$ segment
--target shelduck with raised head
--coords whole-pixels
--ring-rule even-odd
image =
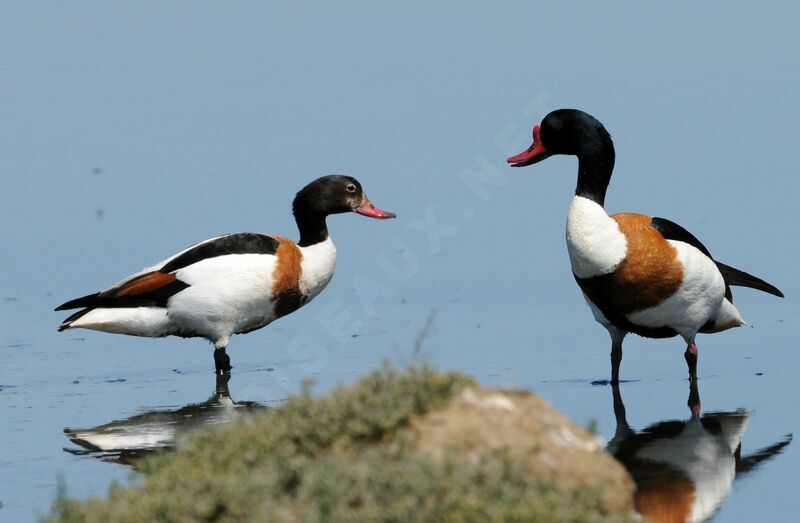
[[[297,193],[293,203],[293,210],[300,234],[299,243],[281,236],[256,233],[238,233],[219,236],[199,243],[102,291],[66,302],[55,310],[82,309],[63,321],[57,330],[83,328],[113,333],[150,337],[178,336],[206,338],[214,344],[215,367],[218,373],[228,373],[231,368],[226,348],[232,335],[251,332],[293,312],[310,301],[326,287],[333,275],[336,259],[336,250],[328,234],[326,217],[332,214],[351,212],[378,219],[395,218],[394,214],[376,208],[366,196],[359,181],[349,176],[329,175],[311,182]]]
[[[717,332],[746,324],[733,303],[730,286],[751,287],[783,298],[778,289],[758,278],[714,260],[706,247],[683,227],[666,219],[631,213],[608,215],[604,209],[604,199],[614,166],[615,152],[611,136],[597,119],[581,110],[561,109],[552,112],[533,128],[533,144],[525,151],[507,159],[508,163],[516,167],[531,165],[557,154],[577,156],[579,160],[577,185],[567,219],[566,239],[572,271],[596,320],[608,329],[612,340],[612,383],[618,383],[623,339],[629,331],[645,337],[660,338],[682,336],[687,345],[685,355],[691,379],[696,379],[697,354],[696,334]]]

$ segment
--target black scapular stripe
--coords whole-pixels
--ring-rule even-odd
[[[651,226],[659,231],[665,239],[679,241],[686,243],[695,247],[708,257],[713,259],[708,249],[693,235],[687,230],[681,226],[669,220],[661,218],[654,217],[651,222]]]
[[[651,221],[651,226],[660,232],[665,239],[670,240],[680,241],[695,247],[708,257],[714,261],[710,252],[703,243],[687,230],[674,222],[663,218],[653,217]],[[725,282],[725,298],[732,302],[733,301],[732,292],[730,288],[731,283],[722,275]],[[713,327],[713,322],[704,326],[702,330]],[[715,261],[719,267],[720,264]]]
[[[126,296],[115,296],[104,293],[95,293],[66,302],[55,309],[56,311],[80,308],[99,308],[152,307],[166,307],[170,297],[189,287],[185,282],[175,279],[175,280],[152,291],[136,295]]]
[[[198,262],[205,259],[226,255],[237,254],[275,254],[280,243],[277,239],[267,235],[254,233],[234,233],[195,246],[168,262],[159,271],[163,273],[170,273]]]
[[[267,235],[254,233],[237,233],[224,236],[195,246],[166,263],[158,272],[165,273],[170,273],[202,260],[230,254],[275,254],[280,243],[277,239]],[[104,292],[91,294],[71,300],[57,307],[56,311],[80,308],[87,308],[166,307],[169,298],[188,287],[188,284],[177,279],[172,282],[146,293],[128,296],[113,296],[115,289]],[[71,319],[78,319],[76,314]]]

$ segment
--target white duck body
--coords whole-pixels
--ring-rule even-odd
[[[297,273],[297,287],[287,292],[300,291],[299,307],[306,304],[325,288],[333,276],[336,259],[336,250],[330,238],[311,246],[301,247],[284,238],[272,236],[279,246],[275,254],[259,253],[233,254],[205,258],[170,273],[189,286],[169,298],[165,307],[95,308],[71,323],[70,328],[84,328],[102,331],[140,336],[159,337],[168,335],[199,336],[209,339],[217,346],[224,347],[232,334],[252,331],[267,325],[282,315],[276,311],[276,302],[287,289],[277,289],[275,284],[289,273]],[[218,242],[236,235],[225,235],[201,242],[173,256],[126,279],[107,290],[117,289],[146,274],[159,271],[181,255],[211,242]],[[299,253],[299,258],[290,263],[278,264],[279,257],[286,251]]]
[[[680,278],[672,293],[659,302],[643,308],[623,313],[625,322],[640,326],[645,330],[667,327],[679,334],[689,342],[704,325],[713,323],[718,331],[744,324],[738,311],[725,297],[725,282],[715,262],[694,246],[681,241],[665,240],[670,247],[666,250],[653,251],[653,255],[665,254],[664,259],[657,262],[664,267],[673,266]],[[605,276],[611,277],[626,263],[633,263],[629,258],[629,244],[635,242],[637,238],[629,238],[620,227],[621,216],[626,220],[651,220],[650,217],[639,215],[622,215],[609,216],[601,205],[588,198],[574,196],[567,219],[566,236],[567,246],[573,273],[578,281],[590,282],[593,278]],[[628,330],[628,325],[616,325],[603,314],[602,308],[583,293],[597,321],[610,329]],[[639,281],[624,280],[631,285],[648,285],[648,280],[640,276]],[[647,276],[656,280],[661,276],[657,270]],[[631,254],[640,254],[642,250],[638,249]],[[654,229],[651,234],[659,234]]]

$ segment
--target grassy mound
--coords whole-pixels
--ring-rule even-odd
[[[428,413],[446,408],[457,394],[476,385],[462,374],[439,374],[426,367],[399,372],[387,366],[348,386],[315,400],[308,391],[291,399],[278,409],[240,420],[229,426],[205,430],[193,436],[174,454],[161,454],[142,461],[137,468],[145,475],[139,486],[112,486],[107,499],[72,500],[61,495],[46,521],[94,522],[117,521],[269,521],[293,522],[430,521],[478,522],[491,521],[618,521],[604,509],[600,490],[594,487],[562,488],[552,482],[531,477],[530,468],[519,464],[505,448],[490,449],[477,460],[452,451],[438,457],[419,450],[418,440],[408,428]]]

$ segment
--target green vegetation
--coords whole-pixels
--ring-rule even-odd
[[[474,386],[470,379],[457,373],[442,374],[425,367],[399,372],[387,366],[348,386],[315,400],[308,390],[271,412],[247,417],[229,426],[203,431],[191,437],[178,452],[146,458],[137,467],[145,475],[138,486],[112,486],[107,499],[72,500],[61,494],[46,521],[94,522],[119,521],[277,521],[284,522],[441,521],[464,522],[507,521],[616,521],[620,519],[602,515],[600,496],[596,489],[580,488],[565,490],[531,479],[528,469],[512,462],[506,451],[492,451],[476,463],[453,454],[439,460],[415,449],[414,441],[404,429],[428,411],[442,409],[464,386]]]

